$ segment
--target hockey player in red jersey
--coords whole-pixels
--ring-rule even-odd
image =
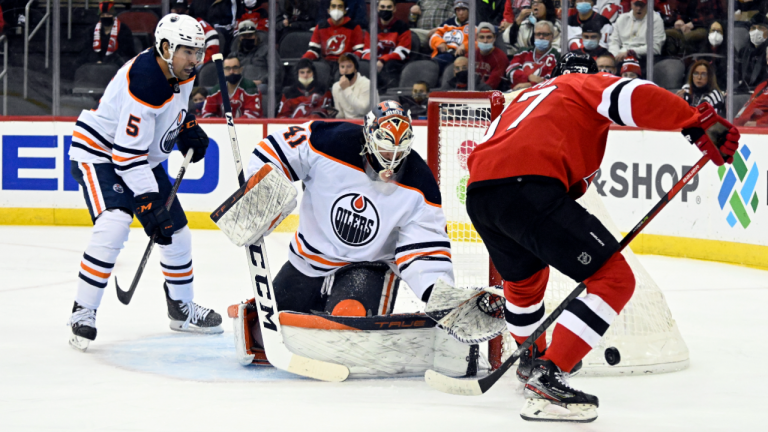
[[[545,320],[544,297],[550,265],[587,287],[587,295],[571,302],[557,321],[549,348],[544,333],[520,361],[517,377],[524,382],[528,401],[520,415],[526,420],[591,421],[597,417],[598,397],[571,388],[568,382],[569,371],[594,347],[633,294],[635,282],[632,270],[618,251],[618,242],[599,220],[574,201],[585,193],[601,164],[610,124],[662,130],[683,129],[683,134],[717,165],[731,162],[738,145],[739,133],[730,123],[718,116],[709,104],[693,108],[669,91],[641,79],[625,79],[598,72],[594,60],[586,54],[573,52],[565,55],[554,71],[553,77],[521,92],[492,124],[468,160],[470,175],[467,190],[467,211],[475,228],[482,238],[496,267],[504,280],[505,314],[508,329],[517,343],[522,343]],[[718,124],[728,131],[714,143],[707,133]],[[550,403],[565,408],[563,415],[547,409]]]

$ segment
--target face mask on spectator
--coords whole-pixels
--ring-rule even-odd
[[[393,16],[393,11],[389,10],[381,10],[383,11],[378,11],[378,14],[382,21],[389,21]]]
[[[253,49],[255,45],[255,40],[253,39],[241,39],[241,46],[244,51],[249,51]]]
[[[765,38],[763,34],[763,31],[759,29],[756,29],[749,32],[751,42],[752,42],[754,46],[758,46],[764,42]]]
[[[482,42],[478,42],[478,48],[479,48],[481,52],[486,52],[490,51],[494,48],[494,44],[492,43]]]
[[[298,78],[298,80],[304,87],[308,87],[313,81],[313,77],[309,77],[311,78]]]
[[[244,0],[244,3],[247,8],[251,9],[255,7],[257,2],[256,0]]]
[[[590,39],[591,40],[583,40],[583,44],[585,49],[590,51],[596,49],[598,46],[598,42],[599,41]]]
[[[351,82],[354,78],[356,76],[356,72],[354,73],[346,74],[342,75],[344,76]]]
[[[719,32],[710,32],[708,36],[709,41],[712,46],[719,46],[723,41],[723,34]]]
[[[427,95],[427,93],[425,92],[419,92],[415,91],[411,93],[413,98],[417,103],[419,103],[426,99]]]
[[[468,82],[468,72],[467,70],[463,70],[458,72],[455,76],[457,80],[457,82],[465,84]]]
[[[232,73],[226,77],[227,82],[231,84],[236,84],[241,80],[242,76],[243,75],[239,74]]]
[[[532,14],[531,13],[528,17],[528,19],[531,24],[531,25],[535,25],[537,21],[537,18]]]
[[[100,20],[102,27],[111,27],[113,24],[113,17],[101,17]]]
[[[195,109],[199,111],[203,108],[205,101],[200,101],[202,102],[198,102],[194,103]]]
[[[580,14],[585,14],[591,10],[592,9],[592,5],[590,3],[586,2],[577,2],[575,7]]]
[[[344,16],[344,12],[343,11],[338,9],[334,9],[329,12],[329,14],[334,21],[338,21],[339,20]]]
[[[549,49],[550,45],[550,41],[549,41],[545,39],[535,39],[534,42],[535,48],[540,51],[545,51]]]

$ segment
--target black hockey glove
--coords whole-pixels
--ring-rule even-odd
[[[135,208],[134,213],[144,228],[146,234],[150,237],[156,234],[155,238],[155,242],[160,245],[170,245],[172,242],[172,236],[174,232],[174,226],[170,215],[163,202],[159,193],[147,193],[134,197]]]
[[[198,124],[195,117],[192,113],[188,113],[185,118],[184,123],[177,139],[177,145],[181,153],[185,155],[190,148],[194,150],[194,154],[191,160],[192,163],[196,163],[204,158],[209,142],[208,136]]]

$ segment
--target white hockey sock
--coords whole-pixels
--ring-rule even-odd
[[[168,287],[170,299],[187,302],[192,301],[194,297],[193,284],[193,275],[191,245],[191,232],[187,225],[173,234],[172,240],[172,244],[165,246],[160,246],[162,270]]]
[[[102,213],[97,219],[92,230],[91,238],[81,261],[78,285],[78,289],[75,300],[81,305],[90,309],[97,309],[100,304],[102,297],[118,255],[129,235],[132,216],[120,210],[111,209]]]

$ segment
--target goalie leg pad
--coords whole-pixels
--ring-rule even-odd
[[[233,319],[234,338],[236,351],[236,357],[239,363],[244,366],[252,364],[269,366],[270,364],[267,360],[264,349],[258,344],[254,333],[259,331],[259,325],[257,312],[255,306],[255,299],[251,299],[244,303],[229,306],[227,310],[228,316]]]
[[[330,291],[325,306],[325,312],[338,316],[364,316],[387,315],[392,312],[399,287],[400,280],[394,273],[387,264],[379,262],[361,262],[347,265],[336,273],[331,281],[326,281],[332,286],[326,291]],[[360,307],[348,308],[353,301],[357,303]],[[346,313],[355,313],[352,315],[342,315]]]
[[[238,246],[243,246],[252,244],[275,229],[291,212],[296,206],[297,191],[293,185],[288,179],[269,164],[266,164],[257,172],[215,211],[211,214],[211,218],[232,242]]]

